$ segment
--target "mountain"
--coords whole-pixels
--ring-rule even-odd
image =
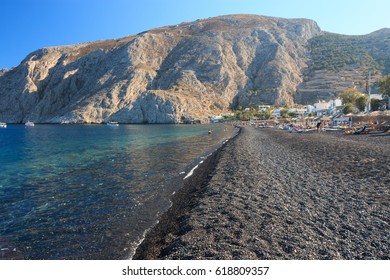
[[[367,83],[369,70],[371,74],[372,92],[377,94],[378,81],[386,74],[390,73],[390,28],[376,31],[367,35],[356,36],[351,36],[324,32],[318,36],[311,38],[308,43],[309,59],[308,67],[304,72],[304,81],[297,88],[295,99],[296,103],[308,104],[313,103],[319,99],[328,99],[337,97],[341,93],[350,87],[354,87],[361,92],[367,92]]]
[[[227,113],[232,109],[258,104],[291,104],[297,101],[305,102],[326,95],[317,80],[325,71],[333,79],[332,74],[345,70],[331,65],[321,65],[323,54],[315,51],[320,47],[327,53],[327,39],[343,35],[322,32],[315,21],[304,19],[288,19],[250,15],[228,15],[154,29],[136,35],[118,39],[93,42],[67,46],[43,48],[30,54],[16,67],[8,71],[0,70],[0,111],[7,122],[23,122],[27,121],[55,123],[96,123],[114,121],[129,123],[177,123],[194,119],[205,121],[211,116]],[[383,54],[388,55],[389,44],[383,42],[383,38],[388,36],[388,30],[381,30],[359,38],[359,46],[367,52],[367,60],[379,70],[378,75],[389,68],[389,61],[379,62]],[[338,93],[327,91],[328,98]],[[349,63],[341,65],[352,71]],[[378,47],[377,39],[384,44]],[[370,57],[378,64],[371,62]]]
[[[121,39],[101,41],[68,46],[44,48],[32,53],[18,66],[0,75],[0,110],[8,122],[22,122],[28,120],[39,122],[58,122],[87,123],[113,120],[130,123],[176,123],[186,119],[206,119],[211,115],[227,113],[230,108],[257,102],[288,104],[293,102],[291,93],[301,81],[301,71],[306,65],[307,59],[305,45],[309,39],[321,32],[315,21],[300,19],[286,19],[247,15],[232,15],[199,20],[194,22],[159,28]]]

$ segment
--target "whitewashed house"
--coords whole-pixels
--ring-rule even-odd
[[[316,116],[320,117],[328,114],[328,111],[331,106],[330,102],[327,102],[323,100],[314,104]]]
[[[307,113],[307,108],[306,106],[302,108],[291,108],[287,111],[290,113],[294,113],[295,115],[302,116],[307,115],[308,111]]]
[[[308,105],[304,107],[308,108],[307,109],[307,112],[308,114],[313,113],[315,113],[315,107],[312,105]]]
[[[212,118],[211,116],[210,122],[213,123],[217,123],[222,121],[223,119],[223,117],[221,116],[213,116]]]
[[[277,109],[275,109],[272,114],[271,116],[275,117],[276,118],[280,118],[281,116],[281,109],[279,108]]]
[[[314,105],[316,116],[320,117],[323,116],[336,115],[341,113],[343,108],[342,100],[339,98],[328,101],[323,100],[316,103]]]
[[[381,94],[370,94],[370,98],[372,99],[376,99],[381,100],[383,99],[383,95]]]
[[[332,115],[337,115],[341,113],[343,108],[343,104],[341,99],[339,98],[338,98],[330,101],[329,114]]]

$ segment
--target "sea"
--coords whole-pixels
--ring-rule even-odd
[[[91,259],[95,260],[130,259],[147,231],[157,223],[160,215],[170,207],[172,194],[181,186],[175,182],[191,175],[192,169],[234,135],[235,131],[231,125],[212,124],[208,125],[121,125],[114,127],[103,125],[37,125],[30,127],[9,124],[7,128],[0,128],[0,258],[14,258],[44,260],[70,259]]]

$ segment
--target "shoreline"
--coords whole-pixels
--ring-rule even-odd
[[[144,240],[137,249],[133,259],[389,259],[389,222],[388,214],[390,197],[387,177],[389,169],[388,149],[390,145],[387,137],[370,137],[366,135],[346,136],[336,132],[295,134],[268,129],[243,128],[241,132],[206,159],[183,184],[182,188],[174,195],[172,207],[162,215],[159,223],[147,233]]]
[[[172,204],[170,208],[162,214],[157,223],[150,229],[146,233],[136,250],[131,259],[157,259],[159,253],[167,243],[171,242],[170,237],[173,233],[178,235],[182,230],[180,227],[180,222],[189,211],[196,201],[197,197],[201,194],[212,176],[219,159],[219,155],[222,149],[230,142],[239,136],[241,129],[234,130],[231,138],[223,142],[219,148],[218,148],[190,170],[183,176],[172,181],[179,186],[178,190],[172,195],[171,200]]]

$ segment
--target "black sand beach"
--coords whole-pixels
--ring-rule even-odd
[[[174,196],[172,208],[161,217],[160,223],[150,231],[132,259],[350,259],[389,259],[390,221],[389,211],[390,193],[390,137],[371,137],[367,135],[346,135],[337,132],[309,133],[297,134],[265,128],[243,128],[240,134],[207,159],[195,170],[194,175],[184,181],[184,187]]]

